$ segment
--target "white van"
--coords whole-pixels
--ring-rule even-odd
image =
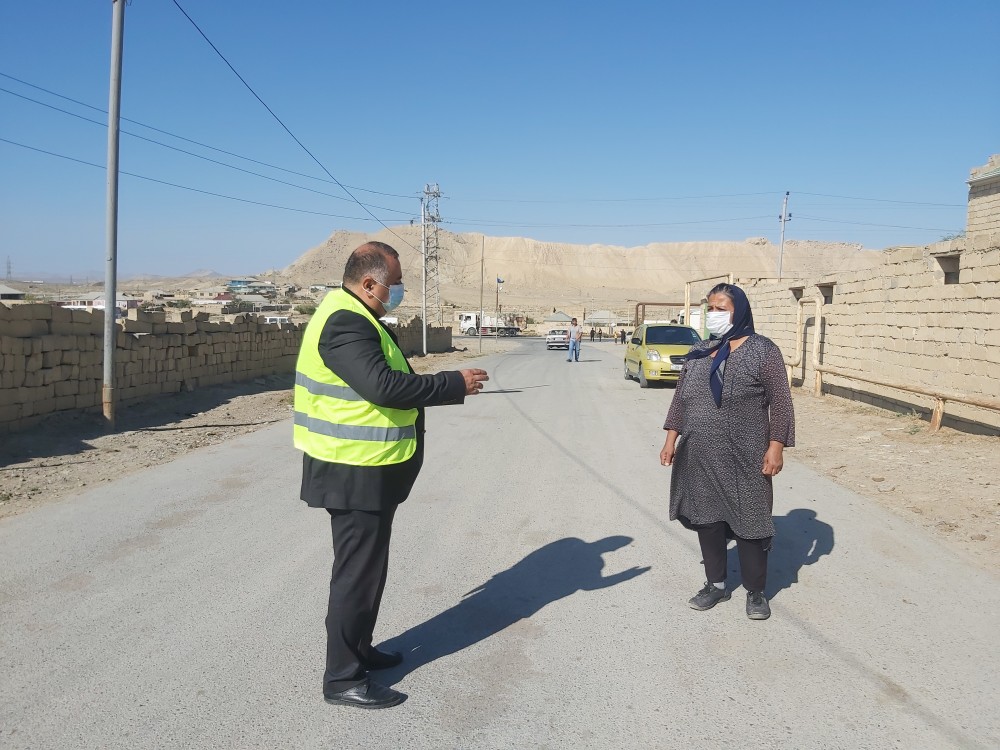
[[[271,324],[277,324],[282,325],[290,322],[290,318],[286,316],[266,316],[263,321],[264,323]]]

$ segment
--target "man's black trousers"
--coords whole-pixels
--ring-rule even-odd
[[[362,663],[369,656],[372,645],[372,637],[387,576],[389,546],[395,506],[383,511],[369,511],[328,509],[331,519],[334,559],[332,570],[327,619],[327,650],[324,690],[325,694],[343,691],[365,679],[366,671]]]
[[[763,592],[766,584],[767,560],[773,537],[749,540],[741,538],[732,533],[725,521],[693,527],[697,531],[702,552],[707,581],[711,583],[726,581],[727,565],[727,537],[735,538],[744,588],[749,591]]]

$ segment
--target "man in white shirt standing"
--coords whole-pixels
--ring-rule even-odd
[[[579,325],[575,317],[571,320],[571,325],[567,333],[567,340],[569,344],[567,358],[567,362],[574,361],[579,362],[580,350],[583,333],[583,327]]]

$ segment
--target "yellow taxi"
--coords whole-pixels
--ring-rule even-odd
[[[671,324],[644,324],[636,328],[627,345],[624,357],[624,378],[629,379],[637,379],[641,388],[648,388],[651,382],[676,382],[691,346],[702,340],[696,331],[688,326]]]

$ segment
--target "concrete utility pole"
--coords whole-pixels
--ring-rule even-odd
[[[788,200],[790,193],[786,191],[783,201],[782,213],[779,219],[781,225],[779,251],[777,263],[777,277],[780,281],[782,277],[783,252],[785,229],[785,224],[791,220],[792,216],[787,210]]]
[[[485,272],[485,233],[482,238],[481,255],[481,284],[480,305],[478,325],[478,329],[479,353],[482,354],[482,327],[484,311],[484,294]]]
[[[108,123],[107,186],[106,234],[107,250],[105,277],[105,303],[102,400],[104,417],[109,430],[115,430],[115,415],[114,398],[117,296],[117,247],[120,107],[125,0],[113,0],[113,10]]]

